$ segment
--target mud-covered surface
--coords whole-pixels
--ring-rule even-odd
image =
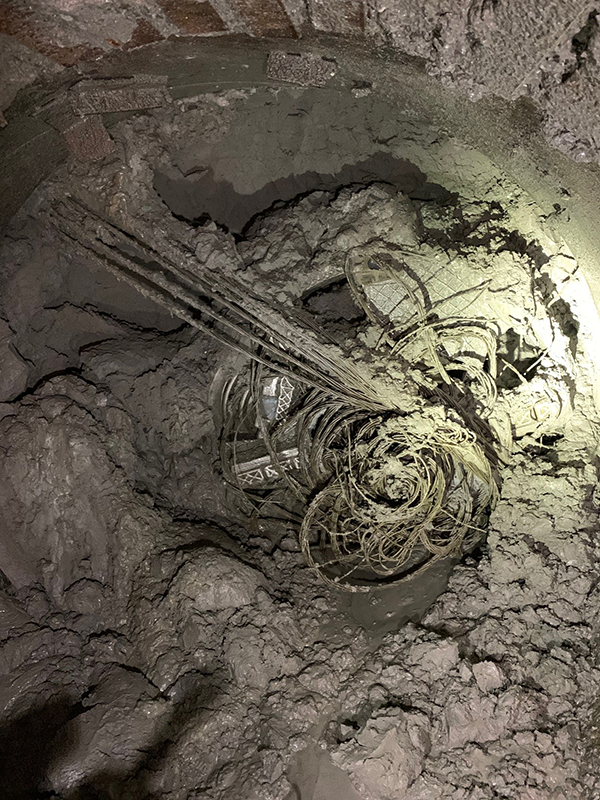
[[[394,127],[376,101],[364,100],[368,113],[334,108],[340,129],[318,125],[326,104],[294,91],[204,96],[115,126],[116,156],[91,168],[71,162],[31,200],[1,244],[0,541],[0,693],[2,798],[284,800],[490,800],[577,800],[598,795],[596,712],[600,682],[597,660],[598,501],[596,463],[598,423],[594,404],[596,320],[588,290],[565,243],[555,241],[527,197],[487,165],[455,149],[456,183],[442,188],[437,174],[405,169],[415,184],[364,180],[333,187],[331,177],[379,152],[384,138],[393,163],[408,164],[410,146],[394,149]],[[68,246],[46,222],[43,204],[67,191],[116,219],[137,218],[193,243],[198,258],[263,290],[312,312],[340,341],[358,334],[364,319],[340,279],[346,251],[377,239],[436,251],[451,274],[474,262],[497,277],[531,268],[532,284],[506,286],[514,302],[543,297],[569,369],[569,415],[556,414],[546,429],[530,423],[502,472],[501,497],[490,519],[487,541],[451,572],[448,562],[403,588],[347,595],[320,582],[303,562],[294,523],[255,513],[222,476],[215,420],[215,388],[222,376],[243,369],[244,358],[192,328]],[[203,193],[188,183],[210,166],[209,204],[218,178],[242,195],[241,203],[271,182],[299,175],[329,175],[328,184],[264,210],[235,234],[204,218]],[[159,173],[176,182],[183,207],[173,218]],[[267,143],[247,137],[256,120],[273,123]],[[315,125],[300,129],[293,108],[301,106]],[[246,170],[238,170],[234,155],[245,141]]]

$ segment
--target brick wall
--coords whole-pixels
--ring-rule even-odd
[[[254,37],[271,36],[294,39],[314,30],[353,36],[361,35],[364,30],[365,13],[363,0],[232,0],[149,0],[142,6],[135,0],[84,0],[75,4],[70,0],[35,0],[31,4],[20,0],[4,0],[0,5],[0,33],[10,36],[27,47],[63,66],[70,66],[80,61],[92,60],[115,49],[127,50],[172,37],[185,36],[217,36],[229,33],[244,33]]]
[[[374,53],[383,45],[387,48],[417,58],[427,71],[449,88],[476,99],[490,93],[512,101],[523,95],[530,97],[542,112],[547,139],[574,158],[600,162],[600,19],[596,1],[585,0],[523,0],[508,2],[465,0],[444,3],[439,0],[231,0],[29,0],[0,0],[0,85],[0,111],[7,109],[19,88],[52,71],[99,58],[115,50],[127,51],[162,40],[181,37],[221,37],[230,34],[279,38],[284,42],[319,33],[357,40],[366,35]]]

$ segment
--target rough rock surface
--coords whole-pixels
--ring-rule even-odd
[[[446,86],[466,93],[474,99],[490,94],[511,100],[523,95],[530,97],[544,118],[547,138],[552,144],[575,158],[587,161],[598,161],[598,41],[597,4],[558,0],[541,5],[531,2],[510,3],[462,0],[449,7],[438,0],[383,3],[374,5],[367,30],[374,36],[381,36],[400,51],[422,58],[429,72],[439,78]]]

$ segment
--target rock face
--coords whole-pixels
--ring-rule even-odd
[[[372,21],[372,33],[382,33],[398,50],[423,58],[428,70],[448,86],[477,98],[490,94],[512,100],[524,96],[531,98],[544,118],[546,136],[552,144],[578,160],[598,161],[597,93],[598,75],[598,11],[593,5],[574,2],[549,2],[542,8],[535,3],[456,2],[450,10],[436,0],[411,2],[392,3],[377,12]]]
[[[454,570],[447,588],[415,582],[412,595],[431,598],[399,616],[397,594],[376,591],[369,599],[341,594],[316,580],[298,552],[296,526],[276,513],[255,513],[223,479],[219,465],[215,385],[247,364],[240,356],[180,322],[91,262],[69,255],[31,207],[25,210],[2,245],[0,460],[0,783],[2,798],[221,800],[476,800],[582,800],[598,796],[596,711],[600,686],[598,665],[597,418],[592,400],[595,337],[592,317],[576,306],[578,273],[568,252],[550,238],[528,199],[487,165],[475,164],[477,193],[457,195],[418,176],[403,192],[379,179],[311,192],[256,217],[243,236],[234,237],[208,221],[185,229],[197,258],[275,292],[283,304],[299,298],[337,338],[350,336],[362,317],[339,280],[345,251],[379,237],[399,246],[439,248],[456,270],[467,261],[505,275],[527,262],[535,278],[546,268],[563,277],[550,327],[573,346],[570,359],[578,364],[569,420],[549,437],[524,437],[503,472],[502,495],[490,518],[487,544]],[[273,94],[212,95],[201,98],[184,124],[162,109],[111,129],[125,160],[86,168],[71,164],[34,201],[74,188],[105,199],[109,214],[128,214],[180,233],[154,188],[155,168],[199,156],[187,134],[211,119],[214,142],[233,147],[235,107],[249,100],[258,116],[272,115]],[[371,130],[355,130],[356,106],[330,135],[351,145],[356,162],[378,149],[386,118],[380,105]],[[295,135],[292,94],[281,99],[288,127],[279,138],[278,159]],[[300,173],[309,172],[309,146],[293,155]],[[248,190],[257,188],[254,162],[243,177]],[[314,173],[326,174],[327,152],[320,152]],[[335,152],[330,176],[344,163],[344,154]],[[336,16],[321,11],[322,25],[334,26]],[[391,26],[395,16],[380,11],[381,23]]]

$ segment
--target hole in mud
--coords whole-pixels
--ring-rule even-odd
[[[365,318],[365,313],[356,303],[346,279],[342,279],[331,283],[324,287],[315,290],[305,297],[303,301],[306,308],[325,320],[332,321],[344,320],[348,322],[356,322]]]
[[[175,216],[198,225],[209,219],[235,235],[244,236],[255,219],[269,210],[273,210],[290,201],[319,191],[334,192],[348,186],[365,187],[375,182],[385,183],[396,188],[415,200],[434,200],[444,203],[452,198],[452,194],[438,184],[428,182],[426,176],[418,167],[407,160],[395,157],[388,152],[381,151],[358,163],[347,165],[334,174],[317,173],[313,171],[285,176],[270,182],[251,194],[240,194],[230,182],[216,179],[211,166],[199,166],[194,169],[193,179],[187,176],[175,177],[157,169],[154,174],[154,188]]]
[[[364,727],[364,720],[361,724],[356,718],[343,718],[338,723],[338,728],[336,736],[338,742],[348,741],[350,739]]]
[[[538,346],[528,341],[520,334],[511,327],[499,339],[497,354],[497,377],[496,382],[499,389],[514,389],[524,382],[532,380],[537,373],[544,351]]]
[[[366,313],[357,304],[346,279],[344,278],[317,289],[305,296],[302,302],[304,309],[315,317],[329,334],[339,341],[349,337],[355,337],[361,325],[366,319]]]
[[[562,334],[568,338],[571,354],[575,357],[577,350],[578,341],[579,323],[575,317],[569,303],[565,301],[553,280],[547,274],[543,274],[536,277],[535,282],[535,286],[539,291],[543,300],[547,305],[549,313],[558,325]]]
[[[546,461],[555,467],[559,464],[559,457],[555,446],[560,443],[565,437],[561,434],[546,434],[541,436],[536,444],[529,444],[526,448],[526,452],[532,457]]]

